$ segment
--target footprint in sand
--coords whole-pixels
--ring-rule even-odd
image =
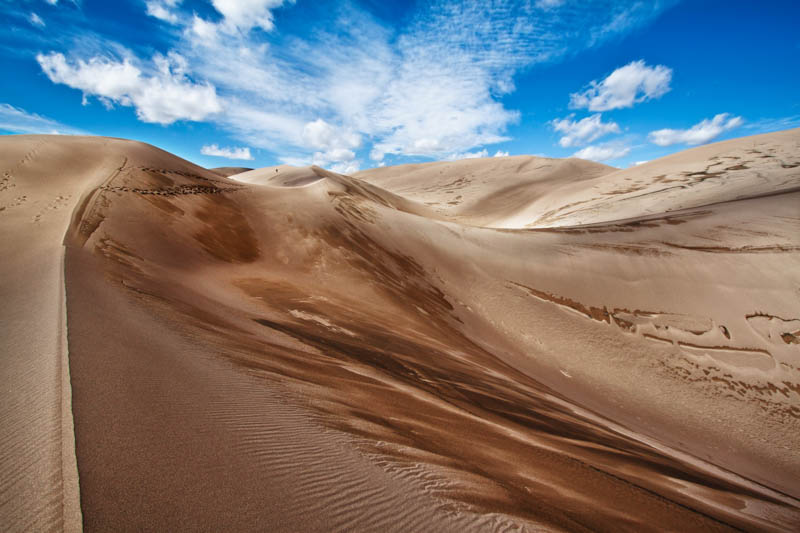
[[[40,222],[43,217],[50,212],[55,211],[59,209],[68,205],[68,203],[72,196],[71,193],[67,195],[58,195],[54,200],[50,202],[35,215],[32,219],[34,223]]]

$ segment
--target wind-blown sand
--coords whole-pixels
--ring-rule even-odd
[[[2,166],[32,206],[45,207],[50,196],[68,199],[41,216],[14,214],[16,192],[0,191],[3,245],[22,254],[3,264],[3,354],[3,427],[36,428],[1,442],[4,498],[0,518],[13,531],[40,522],[53,529],[68,525],[57,502],[76,482],[60,482],[70,409],[60,410],[70,390],[56,386],[60,359],[60,351],[38,347],[35,339],[57,338],[61,237],[66,245],[65,277],[72,402],[83,526],[87,530],[499,530],[515,528],[578,531],[797,530],[800,517],[800,129],[703,146],[623,171],[581,160],[512,157],[384,168],[343,176],[315,168],[274,167],[238,173],[208,171],[147,145],[114,139],[35,136],[0,137]],[[30,497],[17,497],[15,482],[30,487]]]

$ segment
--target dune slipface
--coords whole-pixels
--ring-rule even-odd
[[[44,254],[3,262],[3,295],[18,311],[4,307],[4,421],[39,431],[2,440],[3,522],[21,531],[37,520],[54,530],[69,520],[59,499],[78,483],[63,481],[62,444],[73,435],[62,422],[72,415],[84,530],[313,530],[794,531],[800,523],[800,129],[704,146],[624,171],[580,160],[511,157],[383,168],[345,177],[316,167],[206,170],[147,145],[114,139],[30,136],[0,138],[2,168],[30,203],[44,210],[51,194],[68,198],[49,211],[14,215],[16,193],[4,188],[0,216],[7,247]],[[40,349],[25,335],[29,327],[57,339],[61,238],[66,246],[64,269],[71,405],[65,410],[56,349]],[[30,497],[17,497],[10,487],[30,480]],[[35,230],[50,215],[48,231]]]

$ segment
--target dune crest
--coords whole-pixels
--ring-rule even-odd
[[[70,195],[48,233],[37,236],[35,215],[3,219],[10,245],[34,252],[46,241],[49,257],[59,257],[51,237],[65,235],[68,342],[77,458],[84,526],[88,531],[127,528],[245,530],[258,522],[276,530],[385,529],[590,531],[735,530],[792,531],[800,525],[800,329],[800,129],[708,145],[623,171],[581,160],[511,157],[380,168],[345,176],[316,168],[272,167],[223,176],[149,146],[120,140],[31,136],[0,138],[3,169],[36,146],[25,188],[45,220],[48,194]],[[3,291],[21,303],[38,278],[20,266],[35,260],[7,265]],[[47,301],[27,307],[26,321],[50,332],[35,314]],[[3,191],[4,217],[11,216],[14,193]],[[30,420],[34,411],[5,406],[10,415]],[[0,456],[10,462],[19,448],[3,445]],[[21,514],[22,500],[3,508]]]

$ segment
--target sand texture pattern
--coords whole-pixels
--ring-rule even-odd
[[[0,515],[4,530],[169,531],[797,531],[800,519],[800,129],[706,145],[623,171],[587,161],[518,156],[381,168],[346,177],[317,167],[207,170],[150,146],[125,140],[86,137],[20,136],[0,138],[3,179],[0,239],[11,254],[2,264],[2,491]]]

